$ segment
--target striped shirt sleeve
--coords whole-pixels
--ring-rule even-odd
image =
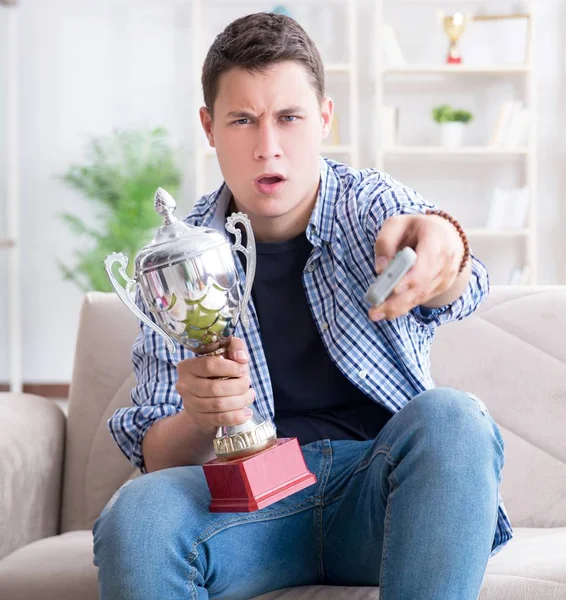
[[[438,210],[438,207],[410,188],[401,184],[390,176],[382,173],[377,173],[369,178],[362,188],[364,197],[357,201],[362,208],[362,215],[361,219],[373,245],[385,220],[393,215],[412,214],[422,214],[429,210]],[[484,264],[471,254],[472,271],[469,283],[463,294],[452,303],[439,308],[415,307],[410,312],[417,322],[425,326],[435,327],[451,321],[460,320],[472,314],[483,301],[488,298],[490,286],[488,273]]]
[[[488,298],[490,287],[489,278],[487,270],[484,264],[472,254],[471,258],[472,264],[472,270],[469,283],[466,289],[462,295],[450,304],[436,309],[431,309],[419,306],[414,308],[412,312],[416,319],[424,325],[428,325],[433,324],[437,326],[447,323],[451,321],[461,320],[473,313],[484,300]]]
[[[132,355],[136,384],[131,393],[132,406],[118,409],[108,421],[110,432],[120,449],[133,465],[146,472],[142,451],[142,440],[147,431],[156,421],[179,412],[182,407],[182,399],[175,389],[178,362],[193,355],[190,351],[176,343],[176,352],[173,356],[167,348],[164,339],[140,321],[140,331],[134,343]],[[136,305],[155,323],[153,315],[149,312],[142,301],[139,292],[136,296]]]

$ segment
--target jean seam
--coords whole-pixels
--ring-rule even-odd
[[[391,521],[391,506],[392,504],[390,500],[392,493],[399,487],[391,473],[389,477],[390,484],[390,488],[387,500],[387,505],[384,522],[384,536],[382,548],[382,559],[380,567],[379,579],[380,597],[383,595],[384,588],[383,583],[383,574],[387,568],[388,546],[389,545]]]
[[[196,586],[194,582],[196,578],[197,569],[191,566],[192,560],[188,561],[189,571],[189,578],[187,581],[187,585],[191,600],[198,600],[198,595]]]
[[[324,558],[323,523],[324,492],[329,478],[333,460],[332,448],[328,447],[323,450],[323,461],[318,489],[315,498],[314,522],[317,556],[317,577],[320,584],[323,584],[325,579]]]
[[[196,578],[196,568],[191,566],[198,556],[198,549],[201,544],[209,540],[216,535],[232,527],[248,523],[261,522],[290,516],[314,507],[314,503],[311,498],[294,507],[270,512],[269,516],[260,516],[252,515],[235,520],[222,526],[212,527],[195,540],[193,547],[189,554],[185,556],[185,561],[188,565],[190,574],[187,583],[191,596],[191,600],[196,600],[198,596],[196,596],[195,586],[190,585]]]
[[[355,470],[352,475],[354,475],[363,470],[367,468],[378,454],[389,454],[391,448],[391,444],[382,444],[375,447],[370,457],[365,460],[359,464]]]
[[[348,481],[342,488],[342,490],[324,501],[324,506],[327,506],[340,499],[344,494],[346,490],[347,484],[351,479],[355,475],[363,470],[367,469],[375,457],[379,454],[386,454],[386,461],[390,466],[394,467],[399,463],[388,454],[391,448],[389,445],[382,445],[373,451],[371,457],[367,459],[357,467],[348,480]]]
[[[314,497],[316,504],[321,505],[324,501],[324,491],[326,487],[328,480],[332,464],[332,447],[322,449],[323,459],[321,473],[318,483],[316,492]]]
[[[194,543],[194,548],[187,557],[187,560],[194,560],[190,557],[196,556],[195,548],[225,530],[240,525],[249,523],[266,521],[286,517],[311,508],[314,504],[312,499],[307,499],[298,505],[276,511],[270,511],[268,515],[260,515],[259,512],[254,515],[245,516],[226,522],[221,525],[212,526],[198,537]]]

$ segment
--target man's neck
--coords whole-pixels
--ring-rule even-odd
[[[256,241],[264,243],[273,243],[286,241],[296,237],[305,232],[318,196],[318,187],[309,202],[303,203],[297,207],[297,210],[282,216],[272,218],[258,217],[252,214],[248,214],[252,227]],[[238,204],[236,200],[232,197],[229,207],[229,212],[241,211],[246,212]]]

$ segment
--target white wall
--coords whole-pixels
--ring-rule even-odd
[[[21,216],[23,332],[24,345],[23,366],[24,381],[58,382],[70,380],[77,324],[82,294],[73,284],[62,280],[56,261],[62,259],[72,263],[71,253],[77,242],[58,218],[59,213],[67,211],[87,215],[90,205],[56,179],[71,162],[82,161],[85,144],[90,136],[107,134],[114,128],[135,127],[139,125],[163,125],[170,130],[175,144],[189,139],[191,77],[187,67],[190,63],[189,9],[180,2],[172,0],[27,0],[19,4],[20,18]],[[3,359],[0,369],[0,381],[7,378],[7,361]]]
[[[194,119],[191,104],[190,12],[187,1],[170,0],[24,0],[20,4],[21,106],[21,189],[24,380],[31,382],[58,382],[70,380],[81,293],[72,284],[62,281],[55,260],[68,256],[77,242],[55,216],[62,211],[89,212],[88,204],[54,178],[64,171],[70,163],[81,159],[84,145],[89,136],[108,133],[113,127],[124,128],[144,124],[168,126],[174,141],[185,145],[187,179],[181,203],[186,210],[191,202],[190,139]],[[566,9],[562,0],[539,0],[537,67],[539,71],[540,235],[540,283],[566,283],[564,228],[566,224],[566,155],[564,118],[566,65],[562,35],[566,28]],[[361,0],[362,26],[370,22],[371,0]],[[0,381],[7,378],[6,347],[0,349]],[[362,76],[362,93],[371,93],[371,75]],[[361,46],[372,38],[371,28],[361,32]],[[367,95],[362,112],[371,115],[371,98]],[[6,314],[0,293],[0,318]],[[364,163],[371,163],[372,157],[368,149]],[[363,146],[372,147],[367,136]]]

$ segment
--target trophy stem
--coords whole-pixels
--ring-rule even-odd
[[[462,60],[459,50],[457,41],[451,39],[450,43],[447,61],[448,64],[461,64]]]
[[[249,420],[240,425],[218,428],[215,439],[213,441],[216,457],[225,461],[229,461],[251,456],[274,445],[277,441],[276,431],[272,422],[263,418],[253,405],[251,409],[253,413]],[[226,353],[226,347],[215,350],[200,356],[216,356],[222,359]],[[227,376],[217,379],[229,379]]]

